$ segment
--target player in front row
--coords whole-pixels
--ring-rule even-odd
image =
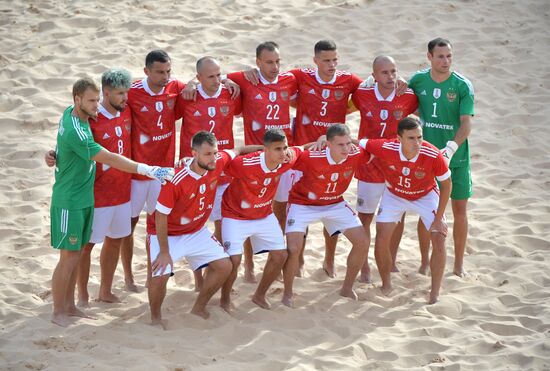
[[[53,313],[52,322],[61,326],[67,326],[69,322],[68,316],[87,316],[75,307],[74,295],[78,266],[83,248],[89,243],[94,211],[94,195],[95,163],[99,162],[128,173],[137,173],[159,180],[170,179],[173,175],[173,169],[155,167],[129,160],[123,156],[108,151],[94,141],[89,124],[89,118],[96,118],[99,105],[99,89],[91,79],[83,78],[73,84],[73,95],[74,105],[66,109],[59,123],[56,150],[55,182],[53,188],[51,206],[51,245],[60,251],[60,259],[53,273],[52,280]]]
[[[394,140],[375,139],[377,140],[363,139],[359,143],[366,151],[380,159],[380,167],[383,171],[387,187],[382,197],[377,218],[376,228],[375,257],[382,280],[382,293],[387,294],[392,290],[391,281],[392,258],[389,247],[391,237],[404,212],[411,212],[419,214],[422,221],[430,235],[433,248],[430,263],[432,282],[429,303],[435,303],[438,298],[446,260],[445,241],[447,233],[447,227],[444,213],[452,188],[449,169],[443,156],[437,148],[424,140],[420,121],[413,117],[406,117],[398,123],[398,139]],[[436,179],[440,182],[440,189],[437,188]]]
[[[232,266],[229,256],[218,241],[204,226],[212,210],[219,177],[233,157],[241,153],[253,151],[262,148],[258,146],[249,146],[242,149],[218,151],[215,137],[211,132],[199,131],[192,139],[192,158],[176,172],[172,181],[162,187],[156,207],[154,227],[150,236],[150,253],[153,275],[148,287],[148,292],[152,323],[162,326],[161,307],[166,294],[166,284],[173,270],[173,262],[185,257],[194,271],[208,266],[202,286],[191,312],[206,319],[210,316],[205,306],[230,274]]]

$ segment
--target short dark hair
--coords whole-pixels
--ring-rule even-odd
[[[271,41],[267,41],[258,45],[256,49],[256,58],[258,58],[260,57],[263,50],[266,50],[272,52],[279,48],[279,45],[275,42]]]
[[[192,146],[191,144],[192,149],[197,150],[201,147],[202,144],[206,143],[212,146],[214,146],[217,144],[217,140],[214,134],[210,132],[206,131],[199,131],[193,136],[192,141]]]
[[[86,90],[90,89],[96,92],[99,92],[99,88],[96,84],[91,78],[86,77],[78,80],[73,84],[72,91],[73,99],[77,96],[82,97]]]
[[[153,50],[147,54],[145,61],[145,67],[149,69],[151,68],[154,62],[166,63],[171,61],[171,60],[167,53],[163,50]]]
[[[348,127],[344,124],[334,124],[327,129],[326,136],[327,140],[331,140],[336,136],[341,136],[350,135],[350,131]]]
[[[433,54],[433,49],[436,47],[446,47],[444,46],[452,47],[452,46],[449,40],[442,38],[439,37],[432,40],[428,43],[428,52],[431,54]]]
[[[132,79],[130,74],[127,70],[123,69],[114,68],[106,71],[102,74],[101,79],[103,89],[108,88],[121,88],[128,89],[131,87]]]
[[[404,118],[398,123],[398,128],[397,132],[399,136],[401,136],[405,130],[412,130],[421,127],[421,123],[419,119],[413,116],[409,116]]]
[[[263,136],[263,144],[266,145],[270,144],[274,142],[282,142],[286,140],[286,136],[284,132],[284,131],[279,128],[273,128],[266,131]]]
[[[335,42],[331,40],[320,40],[315,44],[314,49],[314,54],[317,55],[321,52],[324,51],[333,51],[337,50],[337,47]]]

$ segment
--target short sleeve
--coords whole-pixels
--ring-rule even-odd
[[[175,190],[176,190],[175,186],[172,182],[168,181],[161,188],[156,207],[156,210],[163,214],[168,215],[172,210],[175,204]]]
[[[354,74],[351,74],[351,92],[354,92],[360,86],[363,81],[360,77]]]
[[[85,160],[91,160],[103,147],[94,141],[93,137],[88,133],[78,127],[74,127],[76,129],[68,131],[67,135],[66,142],[71,150],[79,157]]]
[[[242,87],[243,82],[245,81],[244,77],[244,73],[241,71],[237,71],[239,72],[235,72],[227,74],[227,78],[231,80],[236,83]]]
[[[302,171],[306,171],[307,169],[307,164],[310,157],[311,156],[309,156],[311,152],[308,150],[304,151],[302,151],[296,159],[292,167],[293,169]]]
[[[408,87],[414,91],[415,91],[415,86],[418,82],[418,70],[416,73],[412,75],[408,82]]]
[[[441,153],[440,152],[434,162],[434,173],[438,181],[443,181],[448,179],[451,175],[451,173],[445,160]]]
[[[474,90],[473,86],[470,81],[466,80],[461,84],[460,95],[460,107],[459,111],[461,116],[464,115],[474,115]]]
[[[238,178],[243,177],[244,173],[242,169],[243,156],[238,156],[228,163],[229,164],[225,167],[224,172],[225,174],[232,177]]]

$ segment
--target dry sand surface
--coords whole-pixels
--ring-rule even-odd
[[[550,152],[549,148],[550,28],[550,3],[542,0],[510,1],[438,1],[414,0],[402,5],[387,1],[282,1],[254,3],[240,0],[190,2],[142,1],[1,1],[0,6],[0,126],[2,130],[0,166],[0,370],[44,369],[281,370],[431,369],[462,370],[514,369],[531,370],[550,369]],[[354,302],[338,296],[350,244],[341,240],[337,254],[338,278],[330,279],[322,272],[323,245],[320,225],[313,227],[306,251],[306,278],[296,279],[297,309],[289,309],[279,303],[282,284],[277,281],[268,296],[275,305],[271,311],[261,310],[248,300],[255,286],[236,280],[235,313],[231,317],[216,306],[217,298],[210,307],[211,320],[205,321],[188,314],[195,296],[190,271],[183,264],[170,283],[164,309],[168,330],[164,332],[150,326],[146,291],[131,294],[123,290],[122,269],[118,268],[113,289],[124,301],[120,304],[90,303],[95,320],[79,320],[66,329],[51,324],[51,275],[59,255],[49,247],[49,205],[54,173],[43,164],[43,152],[54,146],[56,125],[64,108],[71,103],[70,85],[81,76],[98,78],[107,67],[126,66],[136,78],[142,76],[144,56],[152,49],[163,48],[173,57],[173,76],[187,82],[192,76],[196,58],[208,54],[219,57],[226,73],[254,62],[255,45],[270,39],[280,42],[284,68],[311,65],[313,43],[322,38],[333,38],[339,45],[340,67],[367,78],[373,57],[383,52],[395,56],[404,77],[426,65],[425,44],[438,35],[454,41],[455,68],[473,81],[476,91],[476,115],[471,140],[475,194],[470,206],[470,238],[464,265],[469,275],[462,279],[452,275],[452,238],[448,242],[447,270],[439,304],[426,306],[430,280],[418,274],[419,254],[415,237],[415,217],[409,217],[398,259],[401,272],[393,275],[395,290],[388,298],[379,294],[380,276],[374,266],[373,285],[357,284],[360,301]],[[145,278],[144,223],[137,228],[135,266],[137,282],[142,286]],[[94,250],[90,284],[91,295],[96,296],[99,283],[99,246]],[[355,113],[348,121],[356,133],[359,119]],[[355,184],[345,196],[354,204]],[[242,137],[242,125],[239,120],[237,134]],[[257,258],[258,268],[266,258]]]

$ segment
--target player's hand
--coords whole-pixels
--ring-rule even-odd
[[[445,148],[441,149],[440,151],[444,158],[447,165],[449,165],[450,161],[451,161],[452,157],[458,148],[458,144],[456,142],[452,141],[448,141]]]
[[[190,157],[184,157],[180,159],[175,165],[175,167],[182,167],[192,158]]]
[[[142,175],[148,176],[149,178],[158,180],[164,185],[168,179],[168,181],[172,180],[174,176],[174,169],[165,167],[153,166],[145,165],[147,164],[138,163],[137,172]]]
[[[186,100],[191,101],[191,100],[195,101],[196,100],[197,88],[197,84],[195,80],[190,80],[186,85],[184,89],[180,93],[183,99]]]
[[[255,86],[259,84],[260,79],[259,78],[259,73],[258,69],[254,68],[251,69],[247,70],[244,71],[244,73],[245,79],[249,81],[251,84]]]
[[[56,162],[56,154],[54,150],[49,150],[51,151],[46,152],[44,157],[46,165],[49,167],[51,167],[55,166]]]
[[[231,94],[231,99],[233,99],[237,98],[240,94],[240,86],[236,83],[233,81],[229,79],[225,79],[223,83],[224,85],[228,90]]]
[[[408,87],[408,84],[406,80],[401,77],[398,77],[396,83],[396,95],[399,96],[403,95],[406,91]]]
[[[153,274],[155,274],[159,273],[162,275],[164,275],[167,268],[170,266],[170,271],[166,273],[168,274],[172,273],[173,262],[171,257],[169,253],[164,253],[160,252],[156,259],[153,261],[151,266]]]
[[[369,77],[362,82],[360,86],[363,87],[373,87],[376,81],[375,82],[374,76],[370,75]]]
[[[310,149],[311,150],[315,151],[319,151],[325,148],[327,144],[327,142],[326,135],[321,135],[315,143]]]
[[[435,219],[431,226],[430,227],[429,231],[432,233],[440,233],[444,236],[447,237],[448,227],[446,223],[443,219]]]
[[[285,151],[285,158],[284,162],[287,163],[293,162],[295,159],[295,153],[292,149],[288,148]]]

